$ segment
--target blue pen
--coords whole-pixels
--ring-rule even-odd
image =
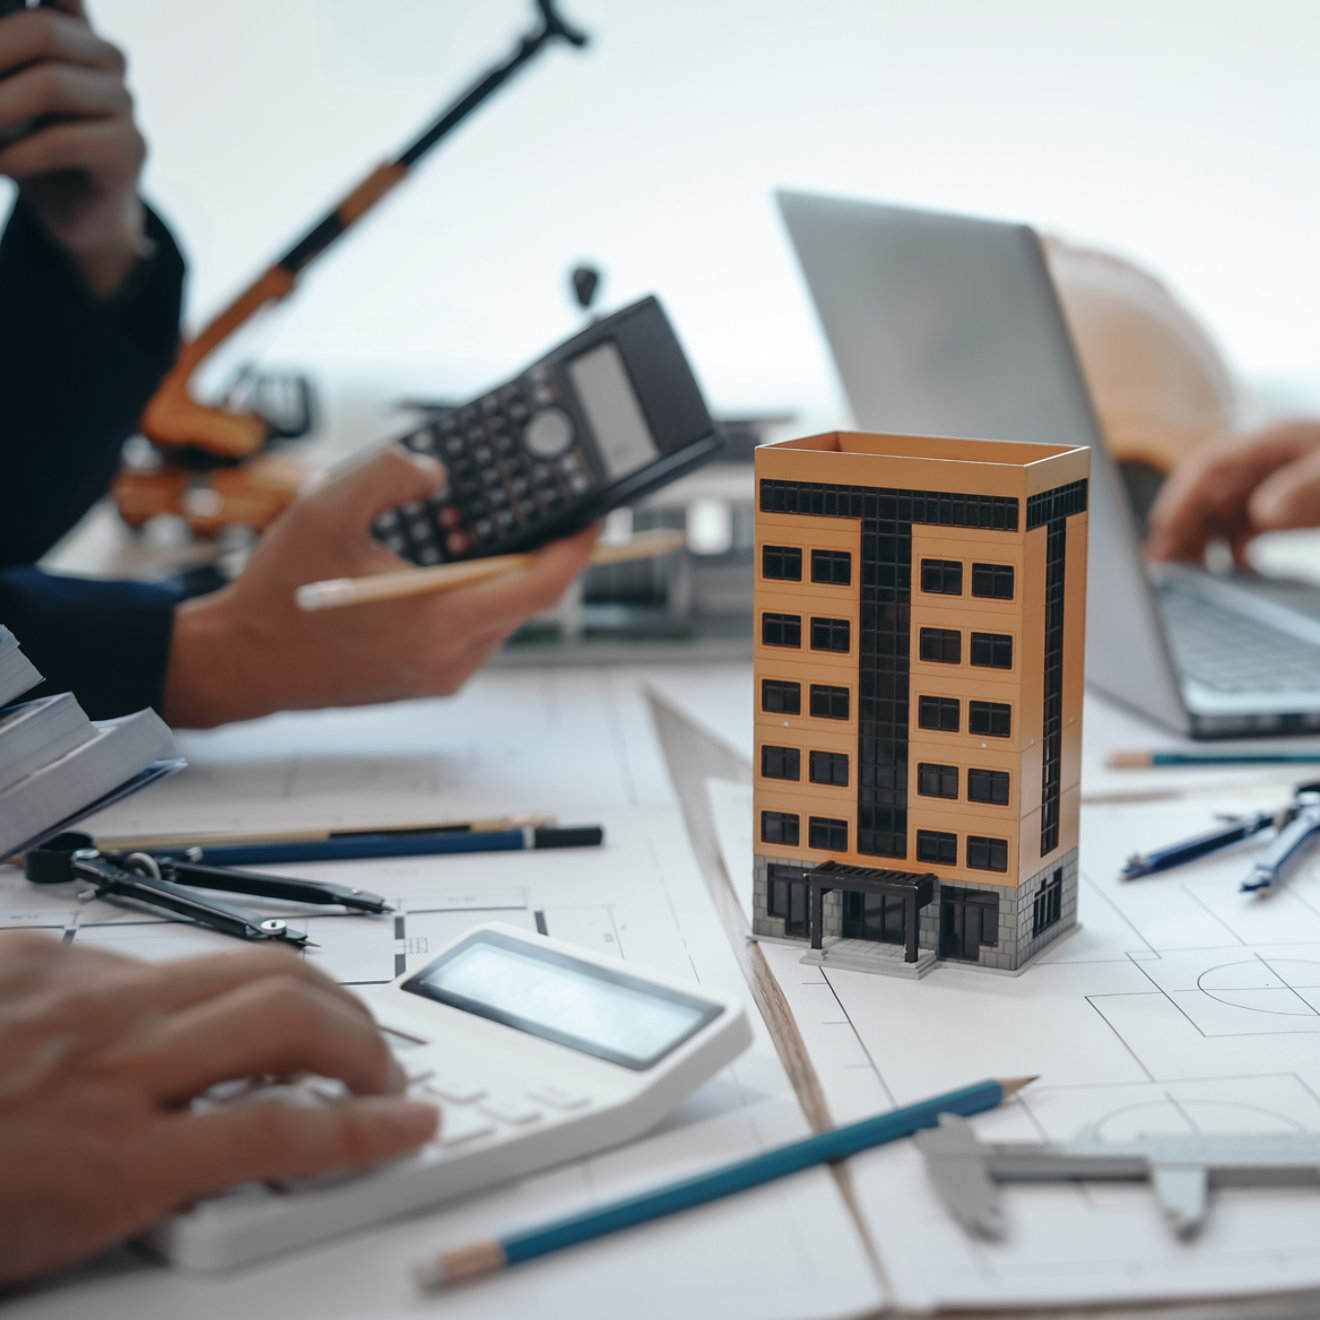
[[[536,1228],[476,1242],[417,1264],[413,1275],[424,1290],[444,1287],[729,1196],[817,1165],[834,1162],[937,1125],[941,1114],[970,1115],[994,1108],[1035,1079],[1028,1077],[987,1081],[792,1143],[666,1186],[557,1220]]]
[[[245,866],[508,851],[601,845],[604,831],[598,826],[559,827],[529,826],[501,831],[406,831],[373,833],[363,832],[323,838],[213,845],[153,850],[153,856],[180,857],[217,866]]]
[[[1138,853],[1129,858],[1120,875],[1122,880],[1131,880],[1170,869],[1220,850],[1272,827],[1278,822],[1279,813],[1271,811],[1235,820],[1226,825],[1171,845],[1145,853]]]

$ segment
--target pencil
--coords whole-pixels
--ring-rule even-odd
[[[119,852],[138,851],[151,852],[198,847],[204,848],[226,845],[286,844],[348,839],[364,836],[382,836],[488,833],[555,825],[556,819],[552,815],[527,813],[466,820],[444,820],[388,825],[345,826],[299,831],[227,831],[125,836],[98,836],[97,845],[104,850]]]
[[[364,860],[590,846],[599,846],[604,840],[601,826],[549,827],[527,827],[498,831],[361,833],[322,839],[291,840],[241,844],[227,843],[213,845],[151,850],[154,856],[186,854],[193,861],[221,867],[237,867],[353,860]]]
[[[341,578],[315,582],[298,587],[295,596],[299,608],[305,612],[451,590],[530,568],[536,557],[530,554],[512,554],[424,568],[413,568],[353,579]],[[681,549],[685,543],[684,533],[676,530],[661,529],[640,534],[625,543],[598,545],[592,552],[588,565],[597,566],[665,555]]]
[[[1214,751],[1210,750],[1158,751],[1133,749],[1111,752],[1107,758],[1109,769],[1133,769],[1174,766],[1222,766],[1284,764],[1320,764],[1320,749],[1309,751]]]
[[[969,1116],[995,1107],[1036,1079],[1022,1077],[987,1081],[795,1142],[679,1182],[497,1239],[486,1239],[440,1254],[413,1267],[415,1280],[423,1290],[436,1290],[741,1192],[817,1165],[834,1162],[937,1125],[941,1113]]]

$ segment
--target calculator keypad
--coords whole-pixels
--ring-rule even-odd
[[[503,542],[561,510],[567,502],[588,492],[594,484],[591,467],[549,368],[540,365],[520,380],[418,429],[401,442],[412,451],[433,456],[446,466],[448,487],[435,497],[382,513],[374,525],[377,537],[398,555],[424,566],[498,551]]]

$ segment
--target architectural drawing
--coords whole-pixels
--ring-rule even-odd
[[[757,450],[755,933],[807,941],[806,961],[918,977],[943,958],[1000,970],[1017,971],[1075,926],[1089,452],[1075,447],[835,433],[765,446]]]

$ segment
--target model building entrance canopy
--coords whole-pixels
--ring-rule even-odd
[[[834,432],[762,447],[756,453],[756,930],[761,936],[805,941],[809,960],[920,975],[941,957],[1014,971],[1075,924],[1089,452],[1083,447]]]

